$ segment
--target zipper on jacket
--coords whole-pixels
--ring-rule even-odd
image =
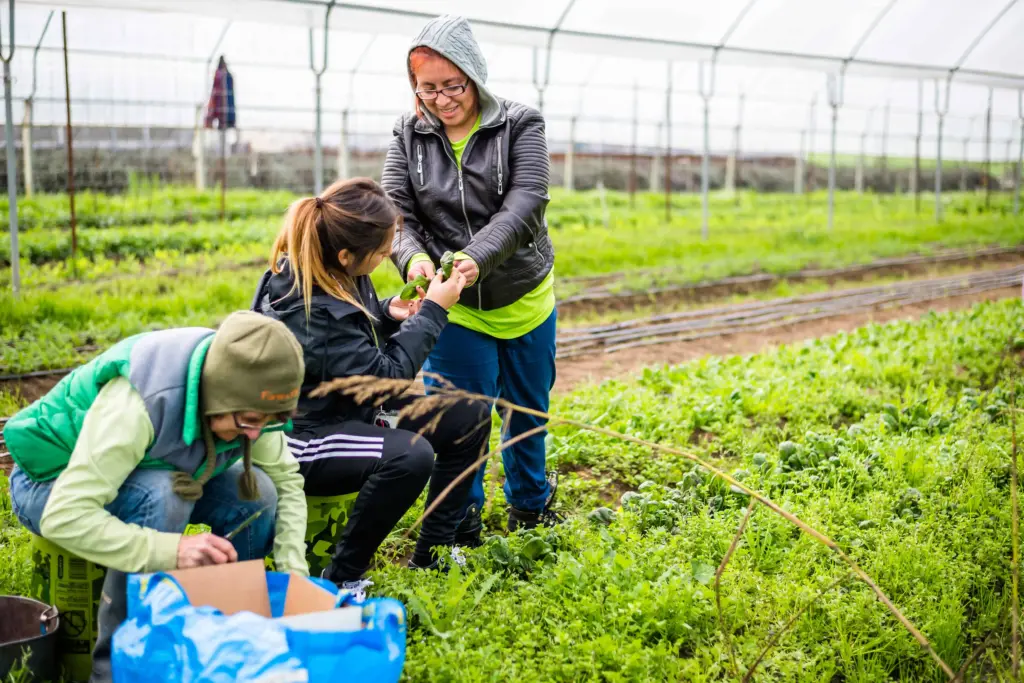
[[[502,155],[501,157],[502,149],[502,137],[500,134],[497,138],[497,150],[498,172],[498,181],[497,192],[500,197],[503,193],[503,178]]]
[[[421,187],[424,185],[423,170],[423,149],[421,144],[417,144],[417,172],[419,176]]]
[[[468,215],[466,208],[463,177],[461,165],[457,163],[452,152],[449,151],[449,146],[448,142],[444,136],[436,131],[432,132],[440,138],[441,138],[443,147],[447,156],[457,168],[458,176],[458,186],[462,210],[466,225],[468,241],[472,241],[472,230]],[[480,279],[479,276],[477,282],[478,308],[482,309],[482,289],[479,287]],[[476,136],[469,141],[463,152],[463,159],[467,156]]]
[[[449,145],[444,136],[436,131],[433,131],[435,135],[442,139],[442,145],[447,156],[457,168],[458,176],[458,187],[460,196],[460,200],[467,231],[467,237],[471,242],[472,236],[472,231],[471,226],[466,209],[464,189],[462,168],[456,161],[453,154],[449,150]],[[467,155],[470,147],[474,141],[472,138],[463,152],[463,159]]]

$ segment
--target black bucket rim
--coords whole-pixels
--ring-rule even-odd
[[[7,600],[12,600],[35,604],[42,608],[40,614],[40,622],[47,624],[48,630],[47,632],[34,635],[23,639],[0,642],[0,648],[5,648],[11,646],[25,644],[50,637],[55,637],[59,631],[60,623],[60,614],[58,608],[54,605],[48,605],[43,602],[30,597],[11,595],[0,595],[0,602]],[[52,612],[51,616],[46,615]]]

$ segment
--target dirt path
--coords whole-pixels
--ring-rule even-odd
[[[673,342],[608,354],[600,353],[563,359],[558,362],[555,392],[565,393],[585,384],[634,375],[646,366],[674,365],[708,355],[728,355],[753,353],[782,344],[833,334],[839,331],[855,329],[868,323],[919,317],[929,311],[943,311],[967,308],[977,302],[1019,296],[1021,292],[1019,286],[884,310],[840,316],[818,321],[783,326],[764,332],[724,335],[718,337],[687,342]],[[60,380],[61,376],[49,376],[14,382],[0,383],[0,388],[19,391],[27,401],[34,400],[45,394]]]
[[[565,359],[558,362],[555,393],[564,393],[589,383],[598,383],[603,380],[630,376],[649,366],[673,365],[709,355],[731,355],[755,353],[779,345],[830,335],[840,331],[848,331],[872,322],[917,318],[931,311],[946,311],[966,308],[978,302],[1021,296],[1020,286],[884,310],[853,314],[816,321],[783,326],[764,332],[725,335],[713,338],[686,342],[674,342],[646,347],[640,347],[616,353],[602,353]]]
[[[675,305],[681,302],[703,304],[738,295],[755,294],[775,287],[781,282],[826,282],[830,285],[849,284],[896,276],[908,278],[936,277],[945,271],[973,266],[976,272],[1024,263],[1024,251],[1014,250],[983,254],[971,254],[956,258],[948,258],[939,262],[929,261],[887,264],[886,260],[850,266],[823,276],[820,271],[810,270],[778,276],[763,273],[732,277],[710,282],[687,285],[653,286],[645,292],[600,292],[593,299],[589,296],[575,297],[559,301],[558,307],[560,318],[632,310],[638,306],[667,304]]]

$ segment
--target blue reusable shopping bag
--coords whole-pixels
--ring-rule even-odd
[[[161,572],[150,574],[131,574],[128,579],[127,619],[114,634],[112,646],[113,681],[119,683],[142,681],[174,683],[270,681],[277,683],[314,683],[338,680],[341,673],[346,681],[398,681],[404,664],[406,617],[403,605],[393,598],[373,598],[357,604],[330,583],[316,578],[305,579],[338,594],[338,604],[353,604],[363,608],[363,629],[349,632],[325,632],[300,630],[248,611],[226,616],[214,607],[192,607],[179,583],[171,575]],[[286,573],[266,572],[272,616],[281,616],[290,577]]]

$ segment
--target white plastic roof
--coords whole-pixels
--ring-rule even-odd
[[[571,117],[577,117],[577,141],[590,144],[629,145],[635,113],[639,145],[663,144],[657,133],[666,116],[666,85],[671,61],[673,146],[700,148],[703,101],[698,93],[698,62],[716,62],[711,147],[729,149],[744,95],[742,148],[750,152],[797,152],[802,130],[815,129],[814,151],[826,151],[830,119],[825,73],[846,73],[839,119],[839,151],[858,152],[863,134],[868,154],[879,154],[887,105],[889,155],[910,156],[917,127],[919,84],[923,81],[925,156],[934,155],[935,88],[942,94],[952,78],[944,156],[982,158],[985,113],[993,89],[992,156],[999,161],[1016,152],[1020,117],[1019,92],[1024,85],[1024,3],[1013,0],[593,0],[356,0],[335,4],[331,12],[328,63],[323,82],[325,144],[337,143],[341,109],[349,108],[357,143],[386,144],[394,117],[412,103],[404,64],[408,43],[426,20],[444,12],[468,16],[488,58],[490,87],[502,96],[537,104],[536,81],[545,82],[544,109],[552,142],[567,141]],[[307,137],[313,126],[313,76],[310,70],[309,28],[315,28],[315,64],[322,65],[321,35],[328,0],[66,0],[62,3],[18,0],[15,12],[15,118],[20,121],[20,103],[31,91],[32,52],[51,9],[67,9],[74,117],[76,124],[190,126],[209,89],[208,58],[224,55],[235,77],[239,126],[249,134],[285,139],[287,131]],[[43,39],[38,61],[36,121],[63,123],[63,70],[59,11]],[[6,43],[7,2],[0,2],[0,18]],[[550,73],[544,68],[550,45]]]

